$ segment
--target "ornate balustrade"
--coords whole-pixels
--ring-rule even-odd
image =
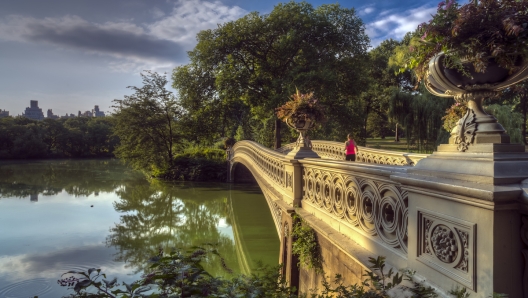
[[[242,141],[235,144],[232,149],[234,153],[231,159],[237,158],[237,155],[246,155],[249,159],[265,177],[274,182],[283,188],[287,188],[287,183],[285,167],[285,161],[287,161],[284,155],[277,152],[252,141]]]
[[[304,184],[302,195],[303,208],[311,213],[318,213],[317,217],[324,217],[331,218],[324,221],[338,223],[338,230],[350,238],[358,241],[358,235],[365,237],[365,242],[374,241],[367,246],[381,245],[405,259],[407,258],[407,240],[408,202],[407,192],[397,183],[390,180],[390,174],[406,172],[404,168],[393,166],[381,166],[358,164],[353,164],[343,161],[329,161],[312,159],[299,161],[303,167],[302,177]]]
[[[359,151],[356,158],[356,161],[369,163],[380,164],[393,165],[412,166],[416,165],[418,161],[428,156],[427,154],[417,154],[393,151],[376,149],[366,147],[358,146]],[[312,143],[312,148],[320,157],[328,159],[343,160],[345,159],[344,143],[329,141],[320,141],[314,140]],[[284,146],[276,150],[281,153],[286,154],[294,148],[295,142]]]

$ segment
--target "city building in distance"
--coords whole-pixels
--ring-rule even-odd
[[[50,119],[59,119],[59,116],[58,115],[54,115],[52,111],[52,109],[48,109],[47,112],[47,118]]]
[[[0,118],[10,117],[9,116],[9,111],[6,111],[4,108],[3,112],[1,109],[0,112]]]
[[[25,111],[22,116],[23,116],[30,119],[38,120],[42,120],[44,119],[44,115],[41,108],[38,107],[38,101],[34,100],[31,100],[30,103],[30,107],[27,107]]]
[[[75,118],[76,116],[72,113],[71,112],[68,116],[67,112],[65,115],[60,117],[62,119]]]
[[[78,111],[78,117],[92,117],[92,112],[90,111],[86,111],[83,113],[80,112],[82,111]]]
[[[99,110],[99,106],[95,104],[94,109],[92,109],[92,116],[95,117],[105,117],[105,113],[104,112]]]
[[[99,109],[99,105],[95,105],[91,111],[86,111],[84,112],[78,111],[77,115],[72,113],[68,114],[67,112],[64,116],[55,115],[51,109],[47,109],[47,119],[65,119],[79,117],[105,117],[105,113]],[[24,117],[35,120],[44,120],[44,115],[41,108],[39,108],[37,100],[30,100],[30,107],[27,107],[25,111],[22,115]],[[0,110],[0,118],[9,117],[9,112],[4,110],[4,111]]]

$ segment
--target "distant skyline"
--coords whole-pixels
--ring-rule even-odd
[[[32,99],[37,101],[44,112],[51,108],[54,114],[61,115],[90,110],[97,104],[103,112],[111,112],[112,101],[132,93],[126,86],[141,86],[141,79],[139,75],[142,70],[151,70],[170,75],[174,67],[188,63],[187,51],[192,50],[196,43],[195,35],[201,30],[216,28],[218,24],[238,19],[253,10],[265,15],[270,12],[276,4],[288,1],[234,0],[213,1],[197,0],[78,0],[18,0],[20,1],[0,1],[0,110],[8,110],[12,116],[21,115]],[[364,22],[373,47],[388,38],[400,40],[406,32],[414,30],[419,23],[429,20],[431,15],[435,13],[438,1],[383,1],[379,0],[365,1],[350,0],[340,1],[313,0],[308,2],[316,7],[322,4],[337,3],[346,8],[354,8]]]

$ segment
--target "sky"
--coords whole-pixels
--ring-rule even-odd
[[[234,20],[254,11],[264,14],[270,13],[275,5],[286,0],[67,0],[0,0],[0,110],[8,110],[12,116],[21,115],[31,100],[37,100],[45,115],[50,108],[56,116],[90,110],[97,104],[103,112],[112,112],[112,101],[133,93],[126,86],[141,86],[140,71],[151,70],[170,75],[174,67],[188,63],[187,51],[192,50],[196,44],[196,34],[203,29],[214,29],[220,24]],[[429,20],[436,9],[438,0],[413,1],[409,0],[344,0],[338,1],[308,0],[315,7],[325,4],[337,3],[346,8],[354,8],[364,22],[373,47],[388,38],[400,40],[406,32],[413,31],[419,23]]]

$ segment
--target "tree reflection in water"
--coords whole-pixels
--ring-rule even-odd
[[[40,194],[47,196],[55,195],[63,191],[75,197],[83,196],[87,196],[101,192],[112,192],[126,181],[144,179],[141,173],[132,170],[121,164],[118,160],[112,159],[88,159],[84,160],[53,160],[31,161],[26,162],[16,161],[11,163],[3,161],[0,170],[0,198],[11,197],[26,198],[31,195]],[[22,164],[26,164],[29,166],[20,166]]]
[[[256,260],[262,260],[266,264],[275,265],[278,257],[279,242],[271,215],[264,197],[258,188],[246,185],[171,183],[156,181],[147,181],[141,173],[131,170],[115,159],[90,159],[86,160],[59,160],[0,162],[0,198],[35,198],[41,195],[52,197],[63,192],[68,193],[63,202],[67,205],[70,197],[86,197],[103,193],[113,194],[104,198],[118,197],[112,206],[120,215],[119,223],[112,226],[106,239],[107,246],[114,246],[118,252],[115,256],[115,261],[123,261],[137,273],[150,265],[145,262],[161,248],[167,251],[173,248],[186,248],[216,242],[218,251],[225,259],[226,265],[237,273],[249,274],[251,269],[256,267]],[[211,274],[218,275],[226,274],[217,257],[211,256],[204,265]]]
[[[144,270],[150,265],[144,261],[156,254],[160,248],[166,251],[176,248],[186,248],[203,245],[205,243],[215,243],[219,252],[224,258],[228,267],[238,272],[234,240],[226,233],[222,233],[219,229],[219,223],[223,220],[229,224],[227,209],[227,198],[228,190],[221,188],[204,188],[196,187],[191,184],[175,184],[156,181],[137,181],[133,184],[128,184],[120,188],[117,193],[121,199],[113,204],[117,212],[123,213],[120,222],[110,229],[110,234],[107,238],[107,245],[115,246],[118,252],[114,260],[126,262],[136,273]],[[206,270],[215,276],[225,274],[221,263],[215,255],[206,259],[204,266]]]

